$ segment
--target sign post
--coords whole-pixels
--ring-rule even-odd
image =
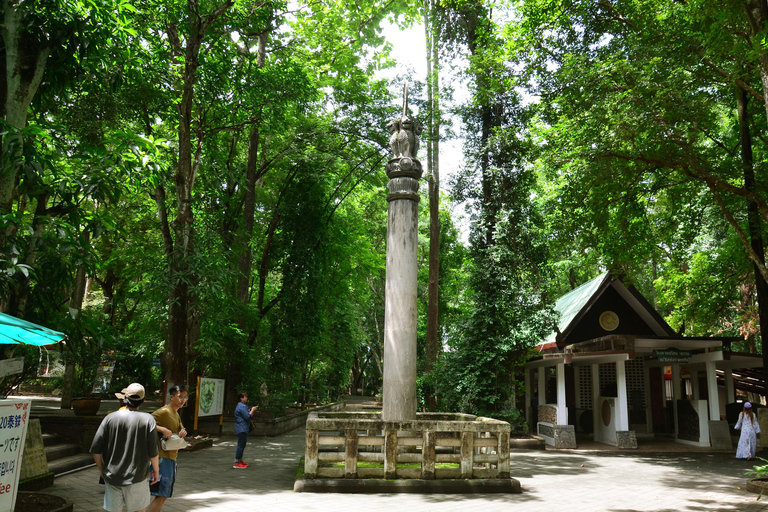
[[[12,512],[15,506],[23,451],[29,419],[30,401],[26,400],[0,400],[0,512]]]

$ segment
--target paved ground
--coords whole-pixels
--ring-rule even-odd
[[[694,451],[689,453],[592,451],[513,451],[512,456],[512,475],[521,482],[523,493],[510,495],[354,495],[294,493],[292,489],[298,462],[303,453],[304,431],[300,430],[275,438],[254,438],[249,441],[244,457],[252,466],[243,470],[232,469],[236,440],[234,436],[222,437],[213,447],[179,455],[179,476],[174,496],[163,507],[164,512],[231,511],[328,511],[372,512],[396,510],[421,511],[608,511],[619,512],[642,511],[678,512],[683,511],[768,511],[768,496],[757,502],[756,495],[745,491],[745,472],[752,464],[734,459],[733,453]],[[103,488],[98,483],[98,471],[91,468],[59,477],[48,491],[74,500],[76,512],[96,512],[102,510]]]

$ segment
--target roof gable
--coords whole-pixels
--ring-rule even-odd
[[[543,343],[544,345],[556,342],[560,345],[564,343],[569,344],[587,340],[610,334],[622,334],[656,336],[674,336],[674,332],[653,307],[632,287],[627,287],[619,280],[613,278],[610,272],[606,272],[557,299],[554,309],[561,314],[555,330]],[[612,330],[605,329],[600,322],[600,316],[607,311],[611,311],[618,320],[618,325]]]

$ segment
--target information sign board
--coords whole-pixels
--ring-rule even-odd
[[[23,451],[29,419],[30,401],[26,400],[0,400],[0,512],[11,512],[15,506]]]
[[[200,378],[200,386],[198,392],[198,416],[214,416],[221,415],[223,411],[225,384],[225,379]]]

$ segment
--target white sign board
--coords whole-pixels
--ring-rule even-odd
[[[198,391],[198,416],[214,416],[221,415],[223,411],[225,384],[225,379],[200,378],[200,388]]]
[[[29,418],[30,406],[30,400],[0,400],[0,512],[10,512],[14,509],[18,488],[18,484],[21,467],[22,456]]]
[[[11,358],[13,359],[0,360],[0,377],[6,377],[4,376],[19,374],[23,372],[24,362],[24,357]]]

